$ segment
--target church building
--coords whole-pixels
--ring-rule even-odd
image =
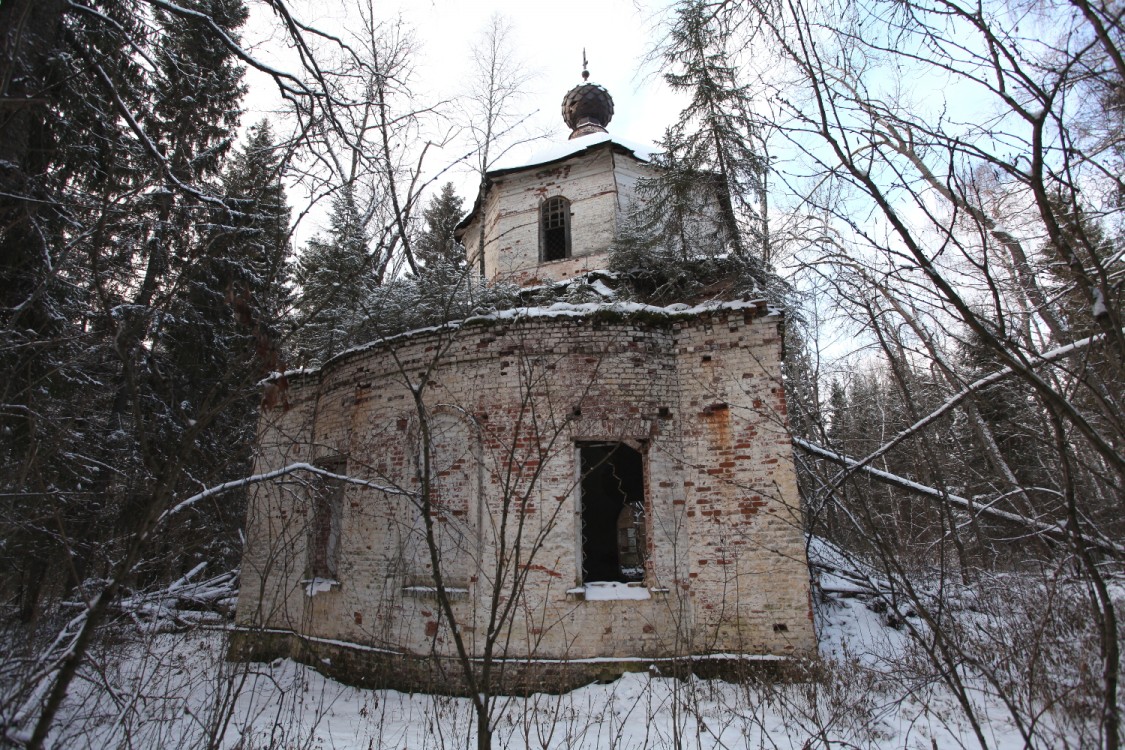
[[[781,376],[783,316],[762,299],[661,307],[609,301],[501,311],[377,341],[339,355],[314,370],[289,375],[288,408],[262,408],[255,473],[279,472],[277,479],[256,485],[250,500],[232,657],[258,659],[292,656],[345,681],[367,686],[459,692],[468,689],[464,665],[487,666],[495,685],[506,691],[563,690],[634,669],[737,675],[742,667],[815,652],[805,541]],[[562,113],[571,138],[519,164],[493,169],[458,233],[469,259],[487,279],[534,285],[566,282],[605,268],[610,247],[640,180],[654,171],[648,150],[608,134],[614,103],[605,88],[584,81],[565,96]]]

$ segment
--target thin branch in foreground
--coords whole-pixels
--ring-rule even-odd
[[[171,516],[207,498],[219,495],[228,491],[274,479],[297,472],[305,472],[318,475],[352,484],[369,488],[388,494],[401,495],[411,495],[415,494],[403,489],[328,471],[310,464],[301,462],[288,465],[279,469],[223,483],[206,489],[199,493],[185,499],[163,513],[157,520],[157,525],[163,522]]]

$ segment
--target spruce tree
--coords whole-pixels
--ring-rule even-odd
[[[150,132],[158,138],[175,178],[191,182],[218,174],[224,157],[230,149],[240,113],[238,102],[245,90],[242,80],[244,69],[236,61],[227,45],[214,32],[214,26],[231,38],[238,39],[237,31],[249,16],[243,0],[182,0],[177,4],[199,15],[170,14],[158,8],[156,16],[162,31],[154,53],[158,69],[152,83],[153,101]]]
[[[220,474],[209,463],[223,448],[213,427],[221,409],[203,413],[194,407],[194,386],[173,366],[166,335],[183,306],[187,278],[214,235],[201,229],[219,191],[217,183],[239,109],[241,71],[232,57],[245,10],[241,0],[191,0],[158,4],[135,0],[17,0],[0,4],[0,163],[0,387],[5,407],[0,428],[1,490],[10,500],[0,512],[0,588],[17,594],[19,616],[27,622],[62,599],[85,602],[80,635],[66,638],[65,652],[20,654],[51,667],[35,677],[38,700],[28,703],[28,746],[41,747],[87,649],[124,588],[144,583],[160,570],[176,572],[192,548],[176,548],[173,563],[152,563],[153,542],[197,540],[196,548],[216,534],[209,528],[182,535],[157,520],[172,504]],[[32,649],[45,641],[30,629],[22,647]],[[57,625],[53,616],[32,624]]]
[[[614,244],[610,268],[630,277],[642,299],[660,304],[724,295],[759,294],[785,306],[792,291],[771,272],[765,193],[766,163],[760,125],[752,112],[751,91],[738,81],[738,69],[732,61],[733,29],[725,20],[730,10],[698,0],[682,0],[674,7],[673,20],[661,52],[668,69],[664,77],[671,88],[690,97],[687,104],[659,144],[663,149],[654,157],[656,175],[637,182],[637,202],[631,206]]]
[[[211,210],[207,223],[199,229],[204,241],[182,271],[170,313],[158,339],[157,354],[174,397],[169,398],[172,445],[183,445],[183,435],[188,431],[195,435],[190,458],[193,476],[206,485],[239,477],[249,471],[256,411],[260,398],[260,379],[284,367],[281,354],[284,319],[289,304],[288,267],[290,213],[282,181],[284,163],[274,143],[269,123],[265,121],[250,129],[245,145],[236,152],[222,179],[223,203]],[[238,550],[237,530],[243,516],[244,496],[234,492],[195,516],[204,543],[198,553],[224,564],[234,564]]]
[[[251,321],[256,325],[276,328],[289,303],[289,277],[288,260],[290,245],[290,211],[282,180],[285,169],[283,155],[276,143],[268,119],[250,129],[245,146],[237,153],[223,180],[225,208],[217,213],[218,224],[210,226],[211,236],[207,256],[216,261],[219,277],[223,282],[231,305],[244,317],[239,300],[250,306]]]
[[[185,397],[196,409],[224,397],[230,388],[246,388],[255,376],[264,375],[277,366],[282,317],[288,302],[289,210],[282,181],[283,164],[267,120],[251,128],[244,146],[238,150],[222,179],[223,202],[211,211],[206,225],[201,229],[204,239],[197,257],[188,260],[177,295],[174,319],[168,326],[164,338],[167,351],[186,387]]]
[[[455,194],[453,183],[447,182],[442,188],[440,194],[431,198],[428,205],[423,211],[425,228],[415,241],[416,254],[423,267],[428,270],[433,270],[439,266],[459,271],[463,269],[466,263],[464,248],[454,239],[454,231],[464,215],[463,199]]]
[[[827,435],[830,447],[843,449],[850,429],[850,424],[847,394],[844,385],[835,377],[831,380],[829,400],[827,407],[829,423]]]
[[[369,239],[350,187],[346,186],[334,200],[328,235],[310,240],[297,265],[294,278],[300,289],[296,338],[300,359],[321,362],[360,342],[366,331],[367,307],[377,282],[374,273],[368,245]]]
[[[244,468],[221,443],[239,430],[231,426],[240,419],[250,425],[253,416],[241,405],[219,411],[212,426],[206,409],[231,394],[216,384],[225,377],[236,380],[244,376],[236,370],[208,369],[204,363],[224,361],[225,353],[200,345],[186,366],[174,342],[192,338],[213,346],[222,344],[202,330],[189,335],[185,330],[190,324],[209,325],[184,299],[198,282],[198,274],[216,249],[210,220],[225,191],[222,174],[239,118],[243,71],[226,40],[238,41],[238,30],[249,15],[242,0],[189,0],[176,11],[159,9],[153,14],[157,31],[151,54],[155,64],[141,91],[147,101],[142,122],[162,161],[134,214],[143,217],[136,232],[133,264],[142,283],[132,287],[131,314],[123,319],[114,342],[124,359],[107,425],[111,427],[127,414],[144,428],[138,444],[106,444],[122,456],[136,455],[143,465],[132,472],[146,480],[122,489],[117,503],[117,532],[128,537],[152,500],[150,486],[182,464],[190,482],[216,483]],[[214,542],[232,551],[238,547],[230,543],[231,524],[219,506],[210,505],[192,516],[198,527],[186,529],[183,537],[162,536],[157,549],[147,549],[138,584],[159,576],[178,576],[207,556]],[[209,559],[212,564],[229,565],[231,560]],[[188,489],[180,480],[173,485],[182,492]],[[213,402],[200,397],[211,394],[217,397]]]
[[[157,66],[148,88],[152,103],[147,122],[150,136],[166,161],[165,180],[153,187],[151,195],[151,229],[145,245],[147,260],[145,279],[135,301],[141,305],[149,305],[178,257],[180,261],[194,253],[200,239],[196,231],[204,208],[198,196],[178,189],[185,185],[213,188],[231,146],[240,115],[239,102],[245,91],[242,79],[244,72],[223,40],[214,33],[214,26],[233,41],[238,39],[237,31],[249,14],[242,0],[190,0],[181,5],[194,15],[172,14],[161,9],[155,13],[161,32],[153,53]]]
[[[670,70],[663,76],[672,90],[686,94],[690,100],[674,124],[667,130],[662,145],[665,151],[664,162],[670,184],[682,193],[685,181],[694,184],[694,189],[715,196],[718,212],[727,232],[727,241],[736,255],[757,254],[768,263],[770,255],[765,210],[765,159],[762,152],[761,128],[751,109],[751,92],[747,86],[738,82],[738,70],[731,60],[732,27],[724,22],[724,9],[701,0],[683,0],[675,7],[674,18],[662,55]]]
[[[161,472],[179,473],[174,438],[183,432],[160,358],[153,350],[179,270],[174,258],[192,253],[200,199],[217,173],[238,112],[241,72],[215,27],[233,41],[246,14],[241,0],[178,3],[175,12],[152,11],[134,0],[92,4],[33,1],[3,4],[0,28],[22,30],[4,37],[5,52],[0,58],[2,97],[29,97],[28,106],[9,107],[1,114],[0,285],[4,299],[0,336],[4,403],[20,406],[0,430],[0,460],[11,468],[2,489],[28,502],[0,520],[4,551],[0,564],[16,580],[22,617],[33,619],[41,599],[105,574],[150,506]]]

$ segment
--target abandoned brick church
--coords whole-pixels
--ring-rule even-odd
[[[259,428],[256,474],[304,462],[324,473],[295,472],[258,485],[250,500],[233,655],[244,659],[292,655],[346,681],[375,686],[460,690],[456,637],[474,660],[489,656],[506,689],[563,689],[628,669],[731,664],[815,652],[804,537],[781,377],[782,317],[762,300],[664,308],[606,302],[511,310],[371,343],[289,378],[288,409],[263,410]],[[562,110],[572,137],[527,162],[493,170],[458,236],[484,277],[530,285],[565,281],[604,267],[608,250],[638,181],[653,169],[644,150],[607,134],[614,103],[604,88],[585,81],[567,93]]]

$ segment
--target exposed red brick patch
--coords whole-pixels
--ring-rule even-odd
[[[545,566],[537,564],[527,565],[522,566],[525,570],[543,572],[547,573],[550,577],[562,577],[562,574]]]

